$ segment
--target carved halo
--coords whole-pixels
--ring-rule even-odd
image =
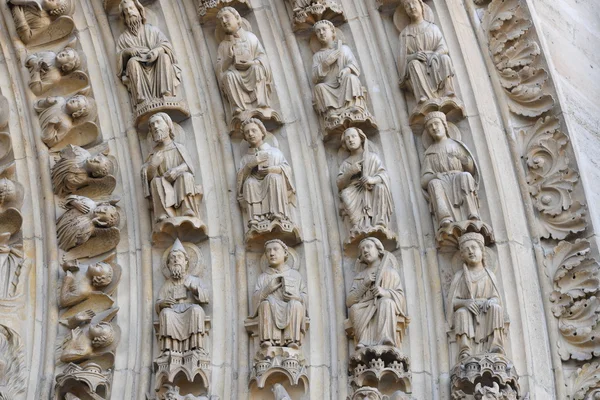
[[[400,5],[396,9],[393,16],[393,20],[394,24],[399,31],[401,31],[410,23],[410,19],[406,13],[403,6],[400,1]],[[423,7],[424,20],[431,23],[435,23],[434,13],[430,6],[426,4],[423,0],[421,0]]]
[[[287,260],[285,263],[289,265],[293,269],[298,271],[300,267],[299,256],[297,252],[292,248],[288,246],[288,251],[289,255]],[[266,272],[268,267],[268,263],[267,258],[265,254],[261,255],[260,263],[261,271]]]
[[[203,254],[199,248],[193,244],[188,242],[181,243],[189,256],[188,275],[198,276],[205,267]],[[170,272],[167,267],[167,259],[169,254],[173,247],[172,244],[163,254],[161,261],[161,270],[165,279],[170,279]]]

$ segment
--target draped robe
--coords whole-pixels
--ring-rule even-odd
[[[161,98],[167,95],[176,96],[175,90],[181,81],[181,70],[177,63],[173,47],[165,35],[157,28],[149,24],[145,24],[139,28],[137,36],[128,30],[120,35],[117,45],[117,68],[119,77],[128,78],[124,81],[130,92],[135,103],[142,103],[143,101]],[[156,60],[151,62],[146,61],[146,55],[153,49],[164,49],[164,54],[160,54]],[[124,51],[130,49],[134,49],[140,51],[140,56],[127,57]]]
[[[347,304],[350,309],[349,318],[354,329],[355,343],[367,346],[372,346],[384,344],[392,344],[396,347],[400,347],[402,339],[401,333],[396,331],[399,317],[406,317],[406,303],[400,276],[395,264],[387,251],[378,267],[369,267],[359,272],[355,277],[347,299]],[[370,290],[376,285],[388,291],[391,297],[374,297]],[[368,277],[373,272],[377,273],[376,282],[371,282]]]
[[[47,11],[43,10],[39,2],[34,0],[9,0],[9,3],[12,7],[12,12],[16,27],[17,32],[22,41],[26,44],[42,32],[46,30],[52,22],[50,15]],[[23,18],[17,17],[19,12],[23,12]]]
[[[15,296],[16,294],[20,271],[23,263],[22,253],[18,250],[12,247],[4,245],[0,245],[0,299],[7,299]]]
[[[440,30],[436,25],[425,20],[418,24],[411,24],[404,28],[400,34],[399,65],[400,82],[402,87],[410,87],[417,101],[442,97],[454,92],[453,84],[451,79],[454,75],[454,69],[448,53],[448,49]],[[420,51],[428,52],[428,60],[424,62],[417,59],[408,62],[408,56],[415,54]]]
[[[314,92],[314,101],[317,111],[322,114],[327,112],[330,108],[336,110],[354,105],[358,106],[362,108],[367,108],[363,94],[363,88],[359,79],[360,69],[356,60],[350,48],[339,41],[336,47],[332,48],[323,48],[313,55],[312,78],[315,85]],[[336,62],[330,65],[325,65],[324,60],[328,58],[330,54],[337,51],[340,52]],[[352,72],[339,80],[338,73],[345,68],[349,68]]]
[[[49,51],[42,51],[31,55],[26,59],[25,64],[29,71],[30,75],[29,87],[35,95],[39,95],[56,85],[61,80],[62,75],[59,69],[56,65],[56,53]]]
[[[279,346],[284,346],[289,342],[295,342],[301,345],[302,337],[306,330],[305,321],[307,307],[307,290],[303,279],[299,272],[286,265],[279,269],[270,267],[259,276],[253,296],[254,311],[252,316],[258,316],[259,338],[261,342],[268,340]],[[282,279],[284,284],[272,293],[265,294],[265,290],[274,279]],[[284,300],[283,295],[284,291],[302,300]]]
[[[66,100],[62,97],[47,97],[49,98],[38,100],[33,107],[38,114],[40,123],[42,130],[42,140],[47,146],[51,147],[57,144],[64,139],[74,124],[72,118],[64,111],[64,107],[66,104]]]

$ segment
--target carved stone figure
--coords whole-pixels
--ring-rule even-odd
[[[306,330],[305,324],[307,299],[307,290],[303,279],[299,272],[293,269],[286,263],[289,254],[287,246],[281,241],[276,239],[266,242],[264,251],[268,261],[269,268],[259,276],[253,296],[254,316],[258,316],[259,338],[261,347],[266,348],[273,346],[289,347],[293,349],[299,349]]]
[[[122,0],[119,5],[119,12],[127,30],[121,34],[117,43],[117,67],[118,75],[129,91],[138,123],[148,113],[173,109],[188,115],[187,107],[177,100],[177,89],[181,82],[181,70],[176,59],[173,46],[161,30],[146,22],[145,9],[138,0]]]
[[[322,20],[314,24],[314,31],[321,47],[313,56],[312,77],[314,86],[314,106],[318,113],[323,117],[326,130],[331,131],[344,126],[360,124],[369,127],[375,126],[374,119],[367,109],[366,98],[366,90],[359,81],[360,69],[358,63],[349,47],[336,38],[336,31],[332,22],[326,20]]]
[[[63,308],[70,307],[83,302],[96,295],[110,295],[116,288],[116,284],[120,276],[120,267],[116,266],[116,269],[108,260],[98,262],[88,265],[81,265],[78,260],[64,261],[62,267],[66,273],[64,277],[60,288],[58,300],[59,306]],[[112,301],[109,305],[112,306]]]
[[[369,142],[365,134],[359,128],[347,128],[342,135],[342,148],[350,153],[340,166],[337,179],[340,201],[340,215],[349,223],[350,233],[347,243],[351,242],[358,237],[363,237],[377,232],[382,233],[384,237],[395,240],[395,235],[388,230],[393,208],[390,179],[385,167],[378,154],[369,148]]]
[[[495,274],[485,265],[484,252],[485,247],[483,236],[477,233],[466,233],[459,238],[460,254],[464,262],[461,270],[456,273],[452,282],[449,293],[449,322],[454,329],[459,347],[459,360],[464,360],[476,354],[487,353],[504,354],[504,330],[505,318],[497,280]]]
[[[66,363],[71,362],[81,362],[104,354],[112,349],[116,343],[116,336],[115,327],[109,322],[93,322],[94,316],[89,314],[86,318],[82,317],[69,321],[71,332],[66,336],[60,358],[61,361]],[[77,326],[87,324],[83,327]]]
[[[469,229],[475,229],[479,231],[486,232],[486,236],[491,237],[491,228],[481,222],[479,211],[479,201],[477,196],[479,176],[477,165],[474,158],[464,143],[450,137],[449,127],[444,112],[430,112],[425,118],[425,127],[426,133],[430,137],[424,137],[424,141],[428,140],[433,142],[426,148],[421,168],[421,185],[429,202],[431,211],[435,217],[438,229],[438,241],[443,233],[452,233],[456,228],[461,233]]]
[[[29,71],[30,76],[29,87],[34,94],[40,95],[52,90],[56,94],[68,93],[88,86],[88,75],[78,69],[81,67],[81,60],[77,50],[68,46],[57,53],[50,51],[43,51],[29,55],[25,61],[25,65]]]
[[[283,386],[283,385],[277,383],[272,386],[271,391],[272,391],[274,396],[274,400],[292,400],[290,395],[287,392]]]
[[[73,20],[68,15],[73,14],[73,5],[72,0],[8,0],[18,35],[24,44],[33,44],[37,45],[49,42],[66,36],[71,32],[74,27]]]
[[[161,400],[219,400],[219,396],[209,396],[211,397],[205,395],[195,396],[191,394],[184,395],[180,395],[180,388],[176,386],[168,385],[163,385],[166,390],[159,398]]]
[[[42,140],[49,148],[59,148],[68,144],[80,145],[83,146],[91,143],[95,141],[98,135],[98,128],[94,121],[96,120],[97,112],[95,101],[91,98],[81,94],[77,94],[69,98],[54,96],[41,99],[36,102],[34,108],[38,114],[42,131]]]
[[[27,389],[27,368],[25,358],[26,356],[23,341],[16,331],[7,326],[0,324],[0,399],[17,399]]]
[[[337,0],[290,0],[294,15],[294,30],[299,31],[311,29],[316,22],[322,20],[327,20],[336,23],[345,21],[344,10]]]
[[[242,129],[244,136],[250,147],[247,154],[242,157],[237,176],[237,192],[238,200],[249,216],[247,240],[258,234],[267,233],[276,228],[284,232],[293,233],[295,237],[299,237],[297,229],[291,219],[291,206],[295,206],[296,194],[295,188],[292,182],[292,171],[282,152],[264,141],[268,133],[260,120],[252,118],[243,122]]]
[[[11,163],[0,168],[0,245],[9,242],[9,239],[19,232],[22,226],[23,220],[20,210],[22,206],[24,194],[22,185],[16,181],[15,171],[16,167],[15,163]]]
[[[71,259],[82,257],[90,257],[101,254],[114,248],[119,243],[120,233],[118,226],[120,222],[119,212],[115,206],[116,201],[98,203],[86,197],[74,195],[68,195],[63,206],[67,210],[57,221],[57,235],[59,248],[65,251],[70,251]]]
[[[65,196],[71,194],[76,194],[93,197],[108,195],[112,193],[116,185],[116,179],[113,174],[116,169],[116,163],[114,159],[110,158],[104,153],[99,153],[93,156],[89,151],[78,146],[69,145],[60,151],[60,158],[53,167],[51,173],[54,193],[60,196]]]
[[[271,97],[273,81],[271,69],[265,52],[257,37],[243,26],[243,21],[237,10],[231,7],[223,7],[216,16],[225,37],[219,43],[217,59],[217,75],[222,92],[230,104],[232,130],[236,130],[240,122],[252,117],[279,122],[281,117],[271,108]]]

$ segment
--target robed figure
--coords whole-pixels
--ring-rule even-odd
[[[448,320],[456,335],[459,351],[459,360],[462,361],[478,354],[489,353],[504,354],[504,334],[505,318],[497,279],[493,271],[486,265],[484,239],[482,235],[477,233],[466,233],[459,238],[460,255],[463,261],[462,268],[457,271],[451,284],[448,296],[449,316]]]
[[[384,250],[383,244],[377,238],[366,238],[359,243],[359,264],[364,267],[354,278],[346,303],[349,310],[349,318],[353,328],[356,348],[358,350],[365,347],[381,345],[397,347],[401,346],[404,328],[409,322],[406,311],[406,302],[396,259],[392,254]],[[399,321],[403,325],[402,329],[398,329]]]
[[[273,346],[282,346],[297,349],[301,346],[303,337],[306,331],[307,290],[303,279],[299,272],[287,264],[289,254],[287,246],[281,240],[275,239],[265,243],[265,253],[269,266],[258,278],[253,296],[253,302],[254,306],[253,317],[258,316],[259,338],[261,347],[266,348]]]
[[[166,97],[176,97],[176,89],[181,81],[181,70],[177,63],[173,47],[165,35],[158,28],[146,23],[145,10],[138,0],[122,0],[119,6],[121,16],[127,28],[120,36],[117,43],[117,70],[119,76],[130,92],[134,106],[143,102]]]
[[[401,87],[410,89],[419,104],[431,99],[454,96],[454,89],[452,79],[454,75],[454,69],[449,55],[447,46],[440,30],[433,22],[433,16],[431,10],[420,0],[401,0],[405,10],[411,21],[400,33],[400,43],[398,63]]]
[[[2,237],[0,240],[0,299],[8,299],[14,297],[18,294],[19,280],[24,261],[23,254],[21,250],[3,243]]]
[[[337,178],[337,184],[341,201],[339,213],[350,221],[351,229],[351,235],[363,232],[369,232],[375,229],[387,230],[393,209],[390,178],[380,157],[370,149],[367,137],[359,128],[349,128],[342,134],[342,148],[350,152],[350,156],[345,159],[341,164]]]
[[[158,342],[162,353],[174,351],[181,353],[197,349],[202,351],[207,352],[204,341],[204,336],[208,334],[205,328],[205,313],[201,305],[209,302],[208,292],[202,287],[200,278],[189,274],[189,256],[178,238],[167,256],[167,266],[170,276],[160,289],[156,305],[156,311],[159,316]]]

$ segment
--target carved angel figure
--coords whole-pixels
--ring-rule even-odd
[[[260,346],[264,348],[275,346],[281,346],[296,349],[300,348],[306,329],[307,304],[308,296],[305,283],[300,273],[287,264],[289,254],[288,247],[281,240],[275,239],[266,242],[264,247],[269,266],[258,278],[253,296],[254,311],[253,316],[258,316],[258,321]]]
[[[173,140],[175,136],[173,121],[166,113],[156,113],[149,120],[149,128],[155,145],[142,168],[141,173],[145,196],[152,199],[155,221],[160,222],[173,217],[194,217],[199,218],[199,204],[202,194],[201,187],[195,183],[193,163],[185,148]]]
[[[459,242],[460,254],[463,261],[462,269],[456,272],[450,287],[448,300],[449,310],[449,323],[454,330],[459,348],[459,361],[463,361],[473,355],[488,353],[504,354],[504,330],[505,318],[497,279],[494,273],[488,268],[484,254],[484,237],[477,233],[466,233],[460,237]]]
[[[91,311],[84,311],[80,312],[67,320],[67,326],[72,330],[65,338],[62,347],[62,352],[60,356],[60,360],[65,363],[74,362],[80,362],[107,353],[116,345],[117,333],[114,326],[106,319],[111,319],[116,312],[116,308],[98,315]]]
[[[87,83],[87,75],[83,72],[78,70],[81,65],[80,57],[77,51],[73,48],[68,46],[57,53],[50,51],[43,51],[29,55],[25,61],[25,65],[29,71],[30,77],[29,86],[34,94],[40,95],[59,86],[64,79],[68,76],[78,80],[85,86]]]
[[[88,192],[93,192],[97,194],[106,195],[111,194],[116,185],[116,178],[111,174],[115,168],[113,161],[104,154],[100,153],[94,156],[88,151],[79,146],[69,145],[60,151],[60,158],[53,167],[51,173],[54,193],[60,196],[77,193],[82,195]]]
[[[382,161],[378,155],[369,149],[368,139],[361,129],[349,128],[342,134],[342,148],[350,152],[350,156],[342,162],[337,178],[337,184],[341,201],[339,213],[350,221],[351,229],[351,235],[363,232],[368,232],[378,229],[384,230],[388,228],[393,209],[392,197],[390,189],[391,185],[389,176]]]
[[[202,287],[200,278],[189,274],[189,256],[179,239],[176,240],[167,258],[167,267],[170,273],[170,277],[161,287],[156,304],[156,311],[159,316],[159,330],[158,335],[161,357],[171,352],[183,353],[192,350],[199,350],[204,354],[208,354],[204,341],[204,336],[209,334],[205,329],[205,312],[200,304],[207,304],[209,300],[208,292]]]
[[[371,117],[366,105],[365,90],[359,79],[360,71],[358,63],[349,47],[336,38],[336,31],[333,23],[327,20],[321,20],[314,24],[314,32],[321,45],[321,49],[314,54],[312,68],[312,78],[314,85],[314,105],[316,110],[328,121],[339,119],[341,114],[360,114],[362,121]],[[343,121],[335,124],[341,125]]]
[[[430,9],[425,6],[422,0],[402,0],[402,5],[411,21],[409,25],[400,32],[400,44],[398,65],[400,74],[400,82],[401,86],[409,89],[414,95],[418,103],[422,103],[430,99],[454,96],[454,89],[452,79],[454,75],[454,69],[448,53],[448,49],[440,30],[433,22],[433,16]]]
[[[273,77],[266,54],[261,44],[256,36],[242,27],[242,19],[237,10],[231,7],[224,7],[217,13],[217,18],[225,34],[225,38],[219,43],[217,59],[217,75],[222,92],[230,104],[232,116],[241,120],[258,115],[269,118],[273,111],[270,106]]]
[[[117,70],[119,76],[130,92],[134,107],[143,102],[166,97],[176,97],[176,90],[181,82],[181,70],[177,63],[173,47],[171,43],[160,29],[146,22],[145,9],[138,0],[121,0],[119,7],[119,12],[127,30],[120,35],[117,44]]]
[[[290,205],[295,205],[295,190],[292,180],[292,171],[282,152],[264,141],[267,135],[266,129],[260,120],[252,118],[243,122],[242,127],[245,140],[249,143],[250,147],[247,154],[242,157],[240,167],[237,174],[237,188],[238,200],[242,206],[246,207],[249,219],[248,225],[250,229],[255,229],[263,221],[290,221],[291,214]]]
[[[475,178],[478,174],[476,163],[468,148],[460,141],[450,138],[445,114],[441,112],[430,112],[425,118],[425,124],[426,134],[430,135],[433,142],[425,151],[421,169],[421,185],[430,203],[431,210],[435,217],[440,228],[445,228],[454,223],[470,220],[480,221],[479,204],[477,194],[478,184]]]
[[[366,238],[359,243],[359,256],[358,260],[364,267],[355,277],[346,302],[349,309],[349,318],[354,330],[356,350],[366,347],[381,345],[397,347],[401,346],[403,330],[398,331],[397,326],[401,319],[405,327],[409,322],[406,311],[406,302],[396,259],[390,252],[384,250],[383,244],[377,238]]]
[[[61,17],[66,18],[65,16],[72,13],[72,0],[7,0],[11,9],[17,32],[22,42],[27,44],[47,33],[51,24]],[[52,37],[55,33],[50,33],[51,39],[56,39],[70,33],[70,30],[57,37]],[[55,28],[68,28],[72,24],[60,25]]]
[[[98,203],[86,197],[74,195],[67,196],[63,207],[67,210],[57,221],[57,229],[58,245],[62,250],[67,251],[74,249],[87,244],[89,246],[95,245],[93,251],[93,255],[97,255],[114,248],[118,242],[120,237],[120,232],[118,226],[120,218],[117,208],[115,207],[116,201]],[[91,244],[87,243],[93,239],[95,239]],[[87,254],[90,258],[92,255]]]
[[[63,263],[62,267],[66,274],[63,278],[59,294],[59,306],[63,308],[72,306],[80,303],[86,300],[94,293],[102,292],[108,286],[112,283],[114,274],[113,268],[109,262],[99,262],[86,266],[81,266],[77,260],[71,260]]]
[[[88,138],[81,139],[88,142],[78,144],[87,144],[94,140],[97,134],[97,127],[95,123],[97,112],[95,101],[85,95],[77,94],[67,99],[63,97],[59,97],[53,96],[38,100],[33,107],[38,114],[42,130],[42,141],[49,147],[53,147],[66,139],[75,128],[90,129],[90,134]],[[77,137],[72,139],[77,142]]]

